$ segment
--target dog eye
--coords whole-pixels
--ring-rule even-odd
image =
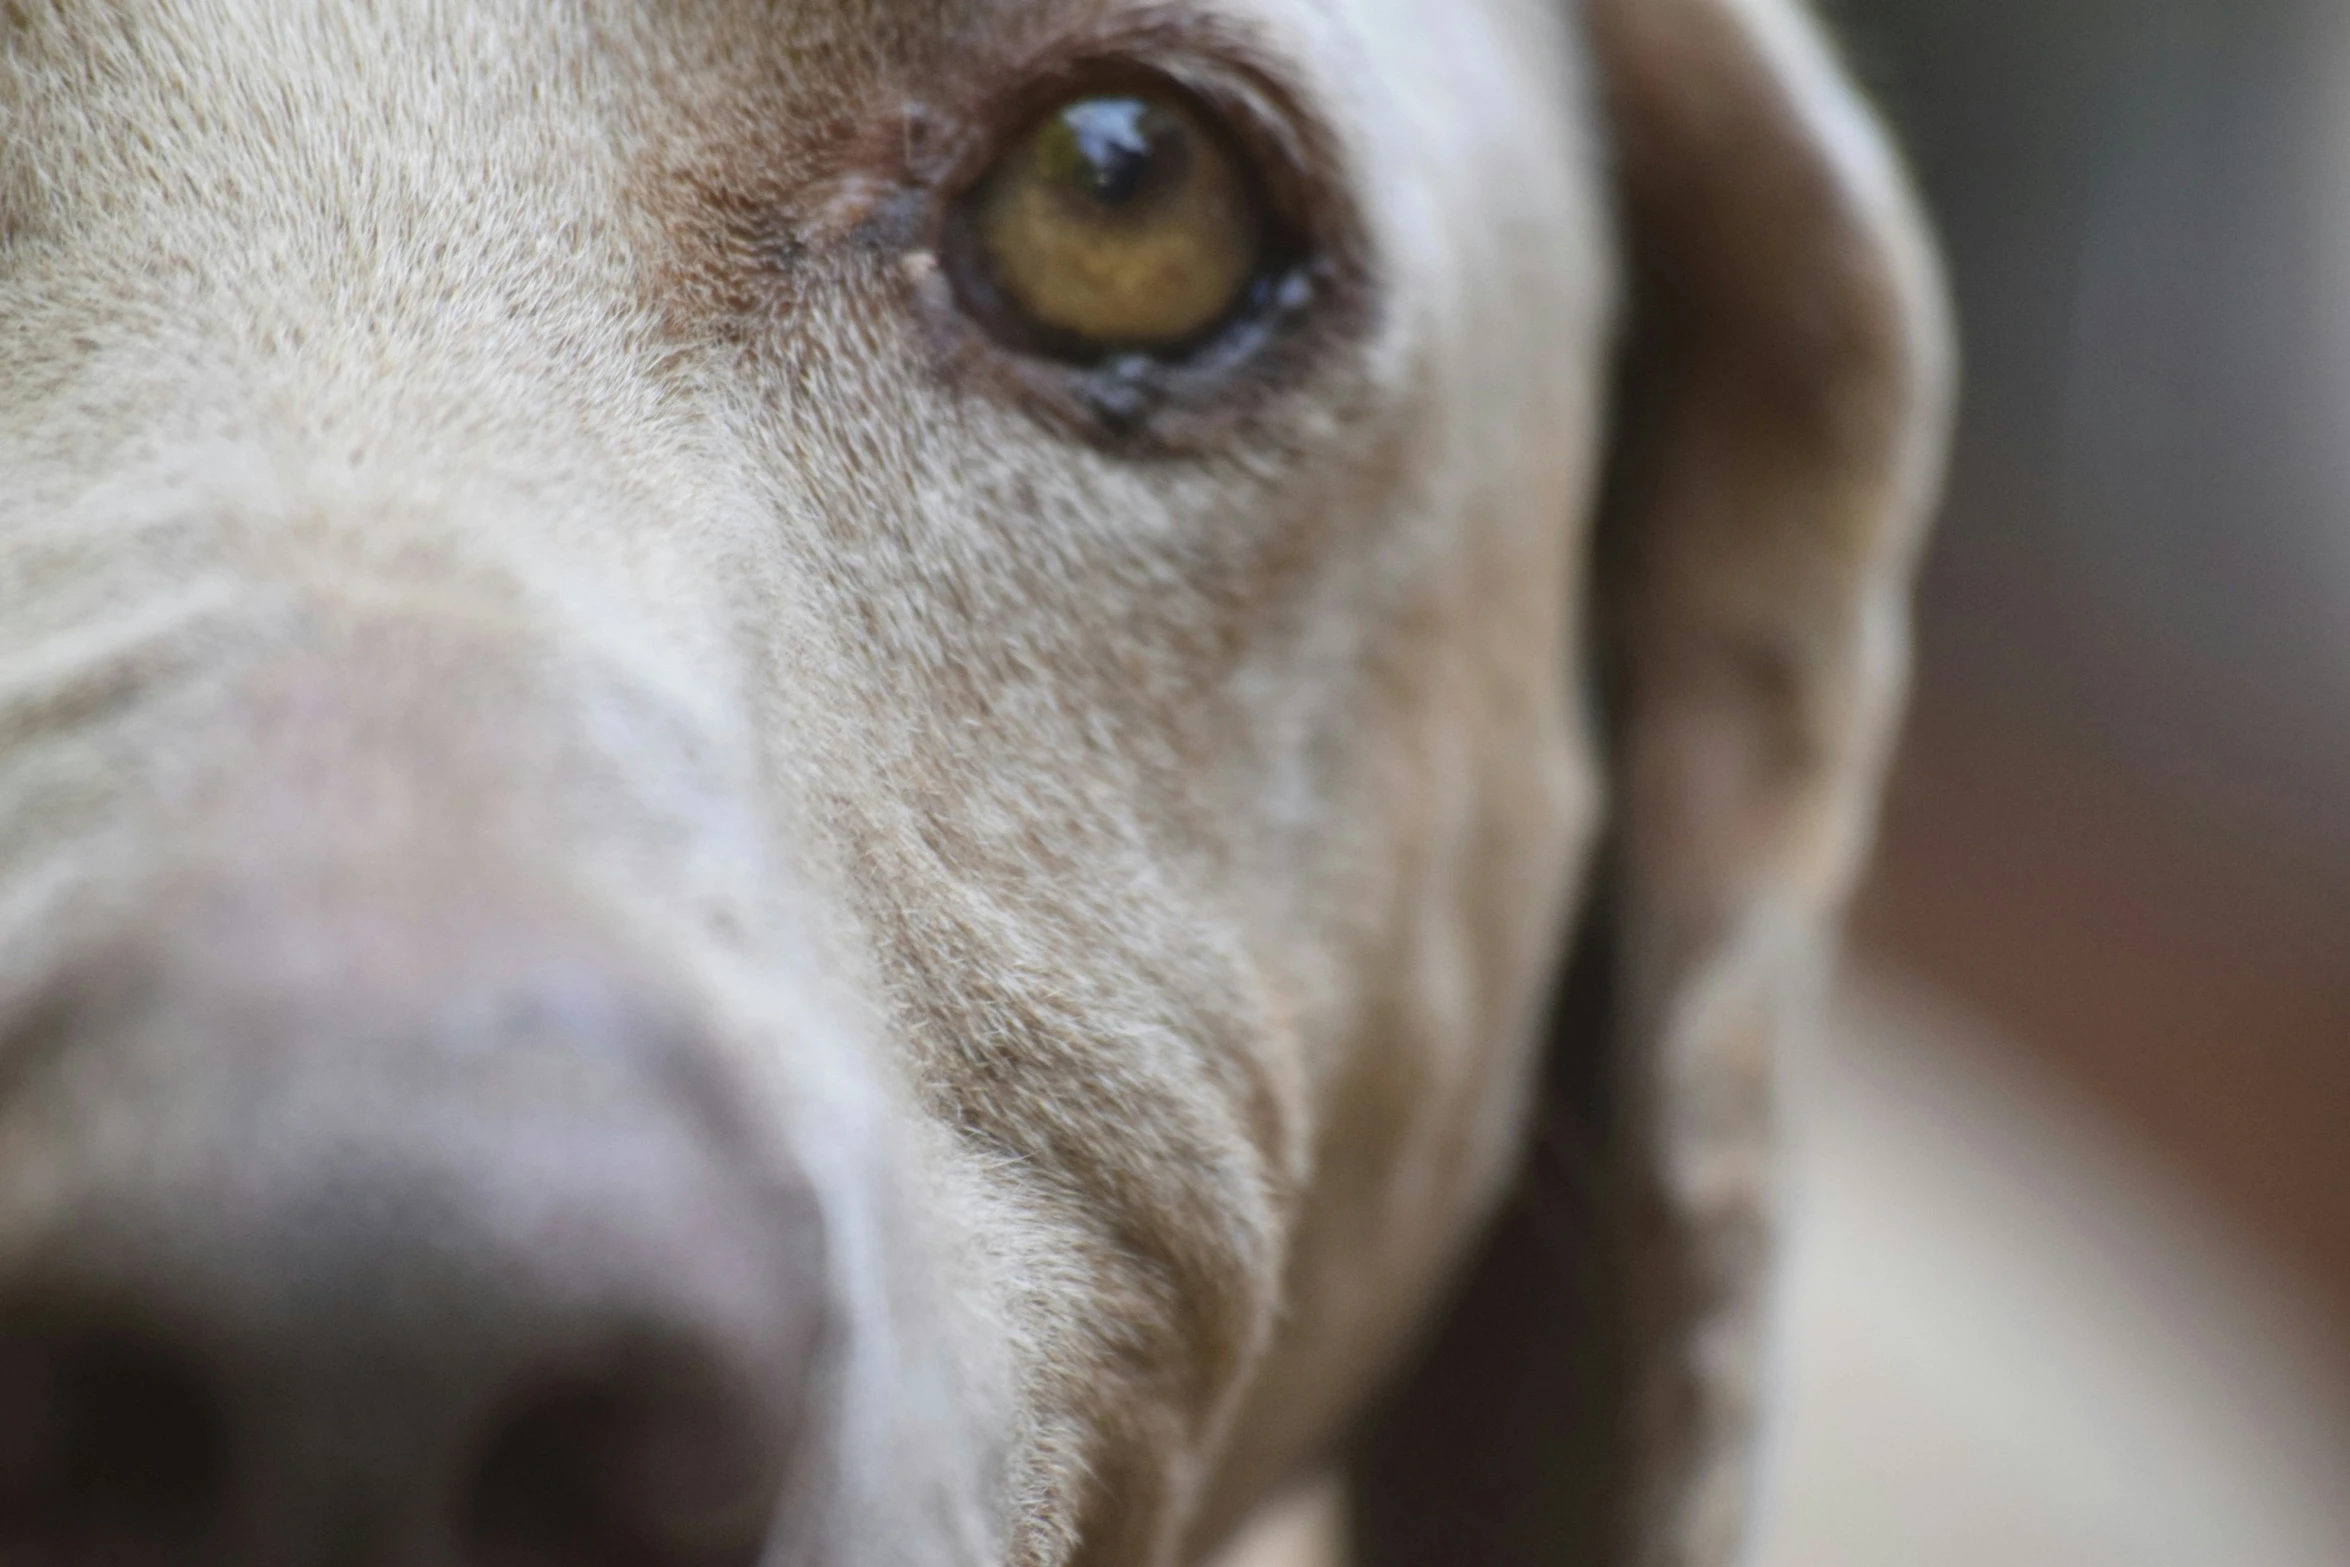
[[[1169,93],[1137,92],[1074,97],[1045,114],[988,172],[966,199],[966,301],[1021,347],[1080,362],[1115,353],[1176,354],[1232,319],[1268,276],[1272,228],[1260,184],[1230,138],[1203,110]]]

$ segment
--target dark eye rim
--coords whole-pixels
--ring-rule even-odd
[[[1175,365],[1211,357],[1216,346],[1269,324],[1298,293],[1299,276],[1310,267],[1314,251],[1268,168],[1268,155],[1212,100],[1170,77],[1131,66],[1056,84],[1065,90],[1043,93],[1005,134],[991,139],[977,174],[960,182],[946,204],[939,257],[959,302],[975,321],[1009,351],[1077,369],[1097,371],[1136,359]],[[979,211],[989,179],[1056,113],[1085,100],[1117,97],[1156,99],[1184,110],[1231,160],[1263,219],[1263,236],[1251,275],[1225,311],[1196,331],[1172,342],[1151,344],[1105,340],[1039,323],[1005,294],[979,233]]]
[[[1225,446],[1287,391],[1333,369],[1332,356],[1368,338],[1382,292],[1368,232],[1345,177],[1347,161],[1322,118],[1284,84],[1284,74],[1244,38],[1199,35],[1194,28],[1154,27],[1057,51],[999,79],[1015,83],[964,105],[922,184],[929,190],[926,236],[912,241],[906,277],[943,374],[974,389],[988,389],[1070,436],[1127,458],[1199,455]],[[1262,309],[1238,310],[1175,355],[1127,353],[1075,361],[1027,351],[1007,341],[971,310],[949,268],[947,236],[970,194],[1047,112],[1080,96],[1140,90],[1164,93],[1199,110],[1246,160],[1268,201],[1268,230],[1287,269],[1266,269],[1277,287]]]

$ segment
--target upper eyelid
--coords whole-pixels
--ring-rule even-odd
[[[896,249],[925,249],[917,235],[936,228],[916,215],[912,203],[934,208],[970,189],[1063,92],[1072,93],[1122,74],[1172,83],[1216,112],[1242,152],[1250,157],[1275,207],[1317,243],[1341,252],[1359,251],[1364,237],[1336,136],[1301,71],[1267,40],[1232,22],[1156,10],[990,52],[992,58],[949,79],[918,83],[851,133],[825,172],[801,185],[785,221],[793,249],[806,255],[861,242]]]
[[[1168,81],[1231,120],[1245,151],[1268,156],[1302,178],[1328,178],[1335,139],[1327,135],[1300,73],[1269,42],[1227,21],[1152,10],[1035,44],[986,67],[978,84],[947,95],[940,106],[953,125],[945,164],[916,171],[933,181],[971,178],[986,161],[1050,106],[1057,89],[1077,90],[1123,73]]]

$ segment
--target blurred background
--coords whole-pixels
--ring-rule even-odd
[[[2224,1204],[2350,1331],[2350,4],[2324,0],[1846,0],[1839,10],[1855,61],[1904,132],[1944,234],[1967,340],[1968,391],[1949,504],[1921,587],[1918,704],[1859,929],[1862,941],[1977,1006]]]
[[[1902,137],[1945,244],[1968,366],[1949,497],[1920,587],[1915,701],[1827,1039],[1795,1072],[1797,1218],[1760,1567],[2350,1567],[2350,0],[1821,0],[1856,71]],[[1268,1530],[1266,1563],[1310,1562],[1320,1499]]]
[[[1771,1567],[2082,1567],[2169,1562],[2256,1567],[2350,1564],[2350,1027],[2350,4],[2342,0],[1831,0],[1851,61],[1903,135],[1944,238],[1966,342],[1967,389],[1949,500],[1921,586],[1916,704],[1856,931],[1842,1018],[1808,1090],[1807,1244],[1793,1287],[1795,1436],[1783,1466]]]

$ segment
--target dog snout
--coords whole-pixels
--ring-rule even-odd
[[[56,987],[17,1032],[0,1096],[0,1561],[26,1565],[326,1562],[357,1541],[369,1561],[490,1567],[750,1567],[764,1552],[792,1475],[808,1463],[826,1313],[822,1232],[806,1184],[743,1135],[714,1077],[710,1042],[646,992],[576,960],[398,992],[123,961]]]

